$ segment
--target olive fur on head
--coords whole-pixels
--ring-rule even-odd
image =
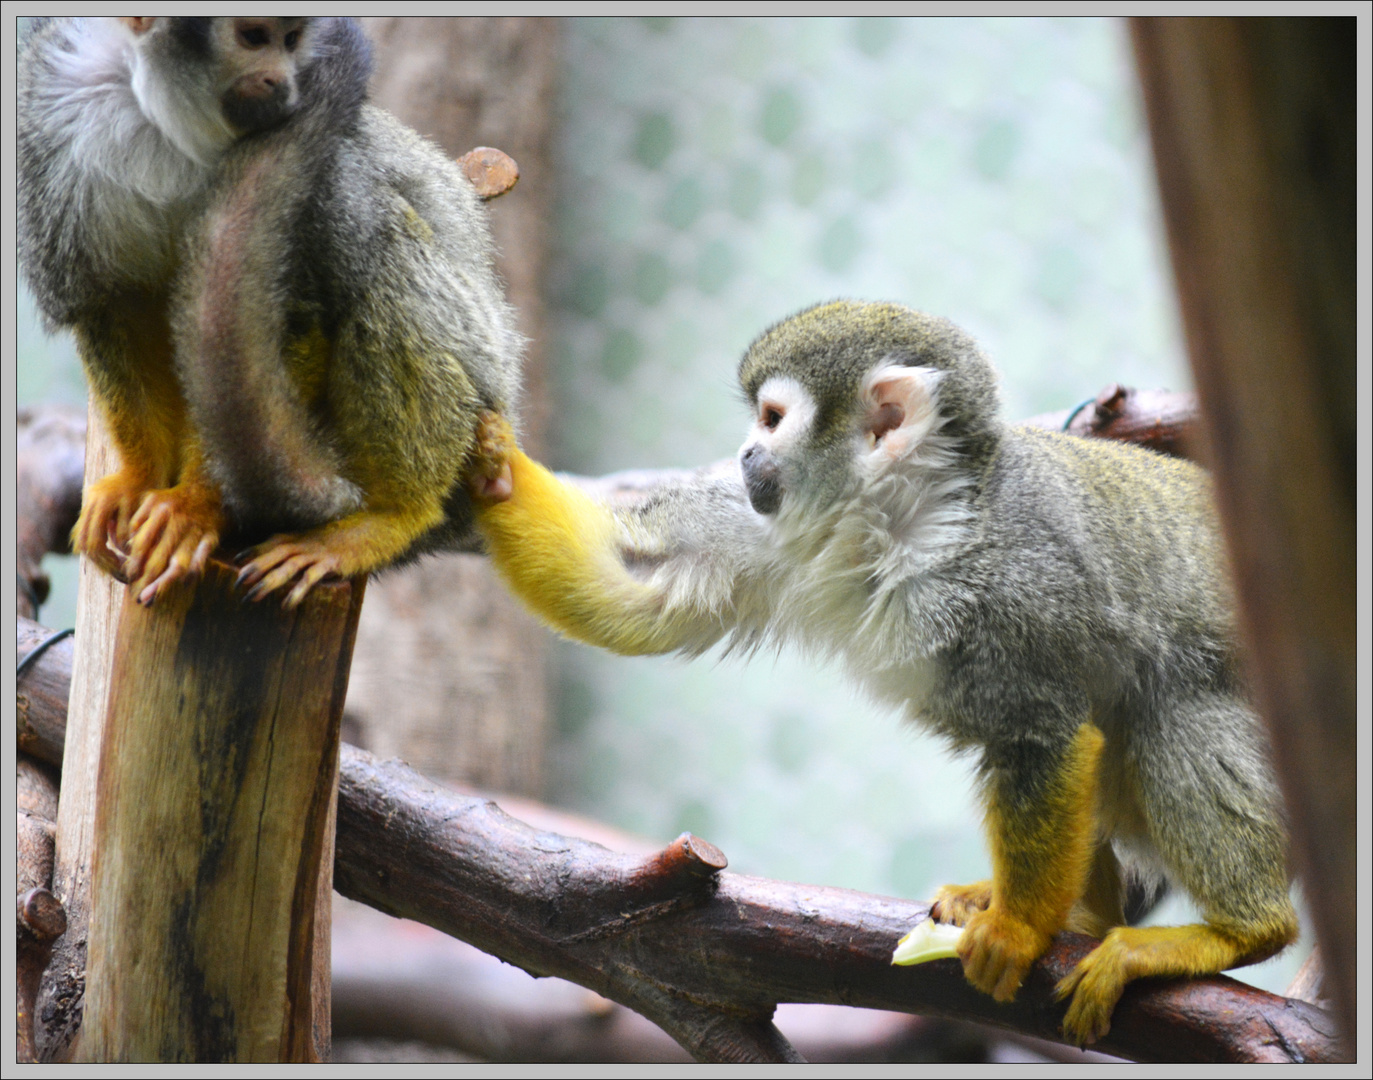
[[[771,376],[790,376],[800,379],[817,401],[815,438],[820,441],[846,427],[865,375],[882,363],[927,367],[941,372],[937,396],[944,423],[941,434],[959,440],[963,458],[974,470],[991,458],[998,437],[1000,403],[996,372],[971,336],[945,318],[929,315],[895,303],[869,303],[840,299],[813,305],[767,328],[748,348],[737,370],[740,384],[750,404],[756,406],[758,391]]]

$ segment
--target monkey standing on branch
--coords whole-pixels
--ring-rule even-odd
[[[520,344],[494,271],[491,239],[476,193],[456,164],[387,114],[365,104],[371,50],[354,20],[257,18],[44,19],[25,41],[19,80],[19,227],[21,261],[48,326],[73,328],[92,392],[121,457],[121,469],[88,488],[72,546],[104,568],[129,580],[140,602],[149,603],[173,581],[199,573],[222,538],[256,542],[240,577],[254,599],[285,588],[292,607],[323,577],[366,572],[459,541],[472,527],[466,480],[479,410],[505,415],[515,406]]]
[[[1068,928],[1105,938],[1057,988],[1070,1000],[1063,1031],[1080,1044],[1103,1036],[1125,983],[1138,977],[1202,975],[1264,959],[1296,939],[1297,921],[1289,899],[1284,818],[1262,727],[1247,700],[1236,642],[1235,615],[1208,480],[1200,468],[1132,447],[1005,425],[999,418],[994,372],[970,338],[949,323],[896,305],[839,302],[813,307],[769,329],[748,348],[738,374],[756,421],[733,472],[666,484],[633,510],[610,511],[514,451],[499,419],[484,424],[483,444],[493,463],[507,454],[514,485],[479,513],[495,564],[535,611],[569,636],[623,653],[702,652],[725,635],[744,652],[789,640],[840,659],[857,682],[964,751],[976,752],[993,868],[992,880],[938,891],[935,918],[965,926],[957,950],[971,983],[1008,1002],[1056,932]],[[1125,873],[1172,882],[1197,900],[1206,922],[1194,926],[1138,928],[1123,925]]]

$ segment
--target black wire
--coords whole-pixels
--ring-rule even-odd
[[[48,648],[65,638],[74,634],[74,629],[69,628],[64,630],[56,631],[40,642],[19,661],[17,668],[17,678],[21,678],[24,674]]]
[[[17,578],[20,591],[24,594],[29,601],[33,610],[34,614],[33,618],[36,618],[42,603],[31,581],[21,573],[17,573]]]

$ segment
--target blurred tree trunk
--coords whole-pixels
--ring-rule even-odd
[[[1276,763],[1291,813],[1294,860],[1303,877],[1338,1015],[1351,1044],[1356,1030],[1357,858],[1357,426],[1357,24],[1354,18],[1258,19],[1134,19],[1132,29],[1184,325],[1217,482],[1217,494],[1235,572],[1259,709],[1272,729]]]
[[[383,756],[400,755],[429,776],[531,794],[541,791],[549,711],[545,677],[547,633],[504,591],[481,556],[446,554],[372,581],[359,628],[343,737]],[[456,157],[481,144],[498,147],[516,160],[522,177],[512,192],[488,204],[498,253],[498,267],[526,339],[520,440],[534,455],[541,453],[548,409],[543,344],[546,337],[541,293],[552,205],[551,137],[557,20],[530,18],[371,18],[363,22],[377,50],[372,99]],[[393,707],[400,698],[406,702],[403,718]]]

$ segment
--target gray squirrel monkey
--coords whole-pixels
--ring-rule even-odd
[[[49,328],[72,328],[95,399],[119,452],[121,468],[87,488],[73,548],[128,581],[145,605],[174,581],[199,573],[222,539],[253,543],[239,580],[255,600],[281,589],[292,607],[324,576],[358,574],[459,542],[471,533],[470,462],[479,411],[508,415],[516,404],[521,343],[495,271],[487,219],[469,180],[445,154],[366,101],[371,48],[351,18],[157,18],[42,19],[24,41],[19,74],[19,239],[21,263]]]
[[[858,684],[977,759],[994,875],[989,881],[939,890],[935,918],[965,926],[957,949],[968,980],[1000,1001],[1010,1000],[1055,933],[1069,927],[1104,939],[1057,988],[1068,1005],[1063,1031],[1079,1044],[1104,1036],[1124,984],[1137,977],[1203,975],[1264,959],[1295,940],[1284,816],[1261,725],[1246,698],[1229,581],[1206,473],[1194,466],[1133,447],[1008,425],[999,418],[995,373],[972,340],[951,323],[897,305],[838,302],[812,307],[768,329],[747,350],[738,373],[755,422],[733,469],[666,484],[633,509],[610,510],[521,455],[494,417],[482,429],[484,452],[509,464],[511,486],[485,501],[478,518],[497,567],[534,610],[570,637],[625,653],[701,652],[722,638],[744,652],[789,641],[840,660]],[[1137,928],[1124,925],[1123,888],[1126,873],[1166,879],[1195,898],[1206,921],[1193,926]]]

